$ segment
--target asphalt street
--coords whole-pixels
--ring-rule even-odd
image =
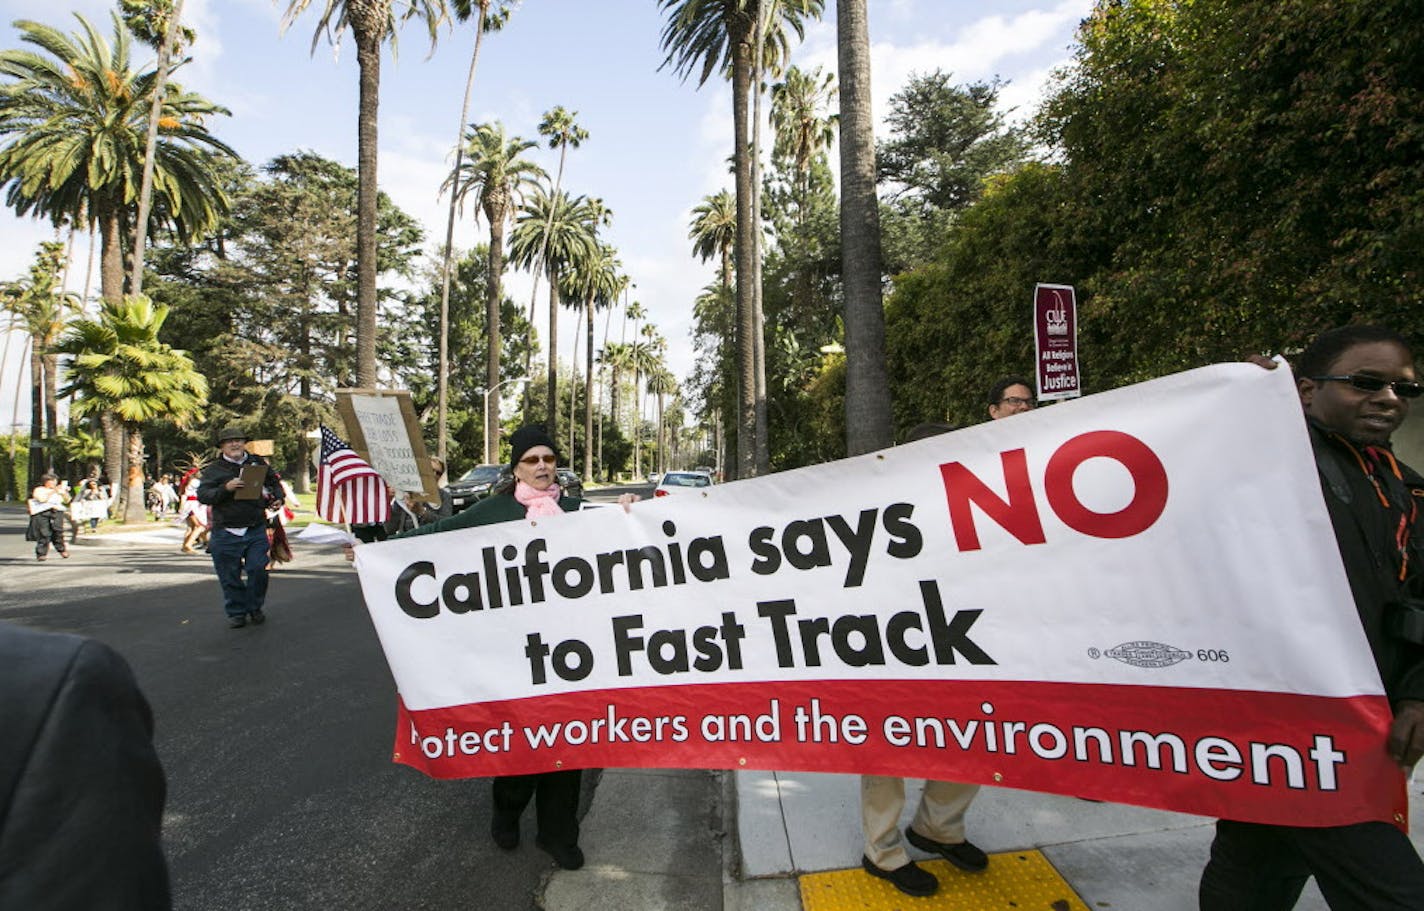
[[[486,780],[437,781],[391,761],[396,701],[394,684],[361,597],[356,575],[335,549],[317,549],[294,542],[295,560],[273,574],[264,625],[228,630],[210,562],[205,555],[183,556],[176,547],[148,544],[73,545],[70,559],[38,563],[23,536],[25,512],[8,504],[0,508],[0,619],[38,629],[84,634],[105,642],[127,658],[154,710],[157,748],[168,779],[165,838],[176,909],[183,911],[304,911],[308,909],[533,909],[535,892],[553,862],[533,845],[532,812],[526,814],[523,848],[508,854],[494,847],[488,835],[490,788]],[[585,772],[584,807],[591,801],[599,775]]]

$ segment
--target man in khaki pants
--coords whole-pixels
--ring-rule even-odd
[[[905,802],[905,779],[893,776],[861,776],[861,810],[865,849],[862,865],[866,872],[889,881],[904,894],[923,897],[936,893],[939,884],[933,875],[910,860],[897,827]],[[916,814],[904,836],[917,849],[939,855],[966,872],[983,872],[989,861],[985,853],[966,839],[964,817],[980,786],[976,785],[926,779]],[[997,420],[1033,409],[1035,403],[1026,380],[1010,376],[995,384],[988,397],[990,417]],[[951,424],[927,423],[911,429],[904,442],[910,442],[956,429]]]
[[[900,836],[898,824],[905,801],[905,779],[892,776],[861,776],[861,809],[865,848],[862,866],[868,873],[887,880],[903,893],[914,896],[933,895],[939,886],[935,877],[910,860]],[[940,855],[960,869],[970,872],[982,872],[988,866],[986,853],[965,839],[964,816],[980,786],[927,779],[914,820],[904,833],[910,844],[921,850]]]

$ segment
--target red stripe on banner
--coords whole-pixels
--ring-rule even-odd
[[[438,778],[480,777],[590,767],[729,768],[880,774],[962,781],[1077,796],[1251,822],[1319,826],[1378,820],[1404,825],[1408,815],[1403,774],[1384,749],[1391,711],[1383,696],[1331,697],[1208,689],[1049,683],[892,680],[713,684],[592,691],[416,711],[400,707],[393,759]]]

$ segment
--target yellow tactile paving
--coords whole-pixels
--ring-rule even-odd
[[[937,894],[926,898],[910,897],[898,891],[888,882],[870,875],[859,868],[804,875],[799,879],[803,911],[952,911],[1090,911],[1085,902],[1079,898],[1040,852],[1032,850],[990,855],[989,869],[978,875],[962,872],[943,860],[918,861],[919,866],[934,874],[941,885]]]

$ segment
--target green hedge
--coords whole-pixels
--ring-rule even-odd
[[[28,436],[12,435],[0,435],[0,500],[18,501],[25,498],[29,489],[28,466],[28,452],[29,440]]]

